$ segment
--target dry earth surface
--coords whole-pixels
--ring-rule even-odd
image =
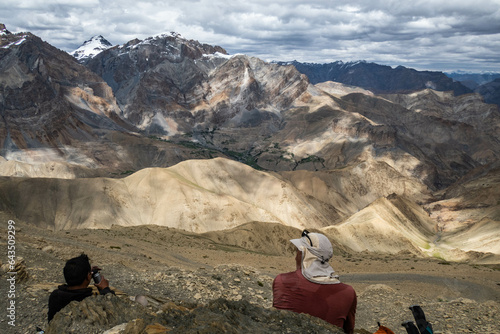
[[[84,252],[89,255],[93,263],[101,266],[103,275],[109,279],[121,299],[145,294],[149,300],[149,310],[154,313],[170,304],[178,308],[205,305],[219,297],[227,301],[246,302],[267,309],[272,316],[272,280],[278,273],[292,271],[294,267],[293,247],[287,240],[297,236],[300,230],[276,224],[247,224],[231,231],[196,234],[175,229],[151,225],[134,227],[113,227],[107,230],[70,230],[54,232],[16,221],[16,257],[24,260],[28,277],[23,282],[19,273],[16,288],[16,327],[8,326],[6,315],[0,318],[0,332],[5,333],[36,333],[36,327],[47,328],[46,318],[48,297],[51,291],[64,281],[62,270],[65,260]],[[409,305],[421,304],[436,333],[500,333],[500,271],[498,266],[481,266],[464,263],[452,263],[437,259],[424,259],[409,255],[379,255],[372,253],[349,254],[340,250],[330,262],[343,281],[354,286],[358,294],[357,333],[372,333],[377,330],[377,320],[398,333],[404,333],[401,322],[412,319]],[[2,230],[1,247],[7,249],[6,225],[10,215],[1,212]],[[6,274],[2,272],[2,309],[6,310],[7,296]],[[267,327],[276,329],[267,332],[294,332],[292,327]],[[81,332],[90,332],[86,326]],[[4,270],[7,260],[3,258]]]

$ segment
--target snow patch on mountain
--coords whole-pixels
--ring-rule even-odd
[[[329,65],[326,63],[322,63],[300,62],[296,61],[298,60],[294,60],[292,61],[274,61],[270,62],[273,64],[277,64],[282,66],[295,65],[299,64],[314,67],[322,67],[325,65]],[[360,64],[365,64],[368,62],[365,60],[361,60],[346,62],[340,60],[330,63],[330,64],[334,64],[341,68],[348,68],[353,67]]]
[[[83,61],[94,57],[103,51],[112,47],[113,45],[102,36],[98,35],[93,37],[89,40],[85,41],[79,48],[69,53],[79,61]]]
[[[204,54],[204,57],[209,58],[220,58],[229,59],[235,56],[235,55],[224,54],[220,52],[216,52],[213,54]]]
[[[8,44],[4,46],[2,46],[2,48],[7,49],[14,45],[19,45],[26,41],[26,35],[21,35],[19,39]]]

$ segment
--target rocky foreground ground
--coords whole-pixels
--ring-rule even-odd
[[[322,321],[311,317],[273,309],[271,285],[276,273],[294,270],[293,253],[266,254],[217,243],[210,239],[176,230],[151,226],[105,230],[81,230],[53,232],[18,223],[16,237],[16,258],[20,262],[16,292],[16,327],[9,326],[7,316],[0,317],[0,333],[35,333],[38,326],[48,333],[109,333],[215,333],[223,332],[244,333],[337,333],[337,329]],[[330,261],[343,281],[354,286],[358,295],[356,333],[374,333],[379,322],[398,333],[406,333],[400,322],[412,319],[409,305],[420,304],[437,333],[500,333],[500,274],[499,267],[447,262],[437,259],[420,259],[411,255],[339,254]],[[62,270],[65,260],[82,253],[88,254],[94,264],[99,264],[116,292],[116,296],[104,296],[73,304],[60,312],[49,327],[46,322],[47,304],[49,293],[63,282]],[[2,309],[6,310],[8,287],[5,283],[9,275],[2,271]],[[148,303],[145,307],[134,300],[137,295],[145,296]],[[7,249],[7,239],[5,233],[0,240],[0,247]],[[8,259],[2,258],[4,270]]]

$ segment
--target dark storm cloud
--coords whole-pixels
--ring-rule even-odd
[[[352,61],[363,59],[389,65],[402,65],[419,69],[450,70],[454,69],[499,71],[500,29],[500,0],[450,1],[446,0],[382,1],[319,1],[315,3],[305,0],[271,1],[229,1],[207,0],[188,1],[76,0],[19,0],[15,1],[3,1],[0,5],[0,20],[12,31],[30,31],[56,46],[67,51],[74,49],[91,36],[101,34],[115,44],[122,44],[133,38],[143,38],[165,32],[175,31],[190,39],[196,39],[205,43],[221,45],[231,53],[243,53],[259,57],[265,60],[295,60],[321,63],[339,60]]]

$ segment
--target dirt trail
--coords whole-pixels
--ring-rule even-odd
[[[359,286],[377,284],[385,284],[394,287],[403,293],[406,291],[411,294],[415,294],[417,292],[428,299],[436,296],[452,298],[465,298],[481,302],[492,300],[500,303],[500,289],[498,285],[479,283],[466,279],[461,279],[453,277],[422,274],[406,273],[377,273],[367,274],[360,273],[354,274],[343,275],[344,280]]]

